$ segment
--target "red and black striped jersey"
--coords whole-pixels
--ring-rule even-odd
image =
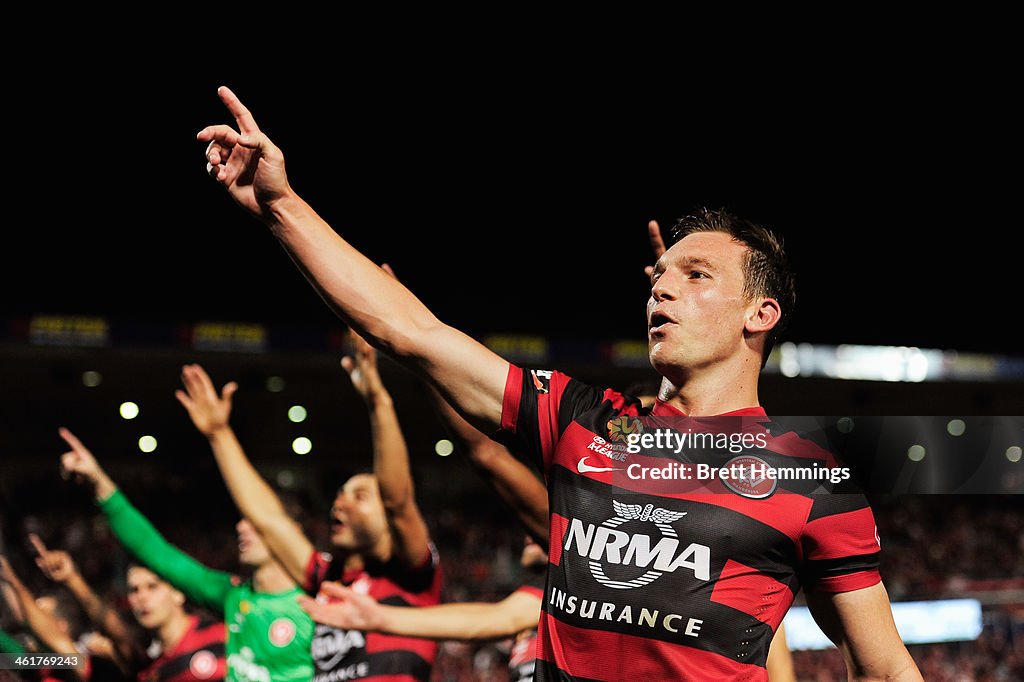
[[[594,388],[558,372],[523,370],[512,365],[506,383],[499,439],[517,442],[545,472],[549,488],[550,524],[549,569],[540,622],[536,680],[767,680],[765,666],[770,640],[801,587],[826,592],[845,592],[878,584],[878,542],[872,513],[863,494],[834,494],[816,483],[750,479],[683,480],[700,465],[707,471],[753,462],[775,467],[827,467],[836,465],[828,451],[794,433],[771,434],[764,411],[756,407],[707,420],[693,419],[687,429],[722,434],[722,417],[739,436],[731,442],[759,439],[755,457],[740,448],[690,447],[626,448],[630,434],[646,430],[652,443],[659,424],[678,429],[686,416],[662,402],[646,412],[637,400],[614,391]]]
[[[314,682],[340,682],[344,680],[385,680],[389,682],[427,682],[437,653],[437,641],[341,629],[316,623],[312,644],[312,654],[314,662]],[[330,554],[314,552],[307,565],[305,590],[315,594],[325,580],[338,581],[358,592],[372,596],[381,604],[414,607],[440,604],[442,574],[436,549],[431,543],[429,556],[421,567],[411,570],[394,560],[386,562],[367,562],[362,570],[343,572],[343,562],[334,562]]]
[[[227,672],[225,653],[226,629],[223,621],[206,620],[193,615],[189,616],[190,626],[180,641],[172,650],[162,652],[145,668],[138,675],[139,682],[195,682],[225,679]]]

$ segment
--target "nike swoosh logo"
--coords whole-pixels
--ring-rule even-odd
[[[589,456],[583,458],[578,462],[577,469],[579,473],[596,472],[618,471],[623,469],[620,468],[613,468],[593,467],[585,463]]]

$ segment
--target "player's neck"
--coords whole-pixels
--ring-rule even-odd
[[[162,650],[166,653],[174,650],[188,631],[191,625],[191,618],[185,611],[179,611],[169,617],[167,621],[159,627],[157,635],[162,646]]]
[[[688,415],[695,416],[708,416],[722,414],[759,405],[757,388],[761,365],[755,365],[749,360],[745,362],[727,363],[704,369],[690,371],[674,377],[676,384],[671,377],[662,386],[661,397],[664,402]]]
[[[392,555],[393,545],[390,531],[382,534],[380,538],[374,546],[367,551],[363,553],[364,559],[384,563],[390,560]]]
[[[276,561],[271,560],[256,568],[253,574],[253,590],[262,593],[279,593],[289,591],[297,585],[280,564]]]

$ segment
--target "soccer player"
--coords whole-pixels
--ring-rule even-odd
[[[317,622],[341,628],[444,640],[485,640],[516,637],[509,659],[510,682],[529,682],[533,679],[537,628],[548,558],[543,549],[527,535],[519,564],[531,576],[523,585],[503,600],[495,603],[449,603],[418,608],[405,608],[382,604],[369,595],[358,593],[335,582],[324,582],[322,592],[329,600],[303,597],[301,603]]]
[[[207,437],[228,488],[238,506],[265,539],[269,548],[291,575],[308,592],[315,595],[324,581],[335,580],[388,603],[406,606],[426,606],[440,602],[441,574],[437,554],[429,540],[426,524],[416,505],[406,446],[390,396],[378,374],[376,351],[360,339],[352,338],[356,351],[341,363],[369,409],[373,444],[373,474],[357,474],[348,479],[337,493],[331,512],[332,554],[319,553],[286,513],[280,501],[249,461],[229,423],[231,400],[237,384],[230,383],[218,394],[206,372],[197,365],[184,366],[182,375],[185,391],[177,391],[177,397],[190,414],[197,429]],[[341,629],[317,624],[312,645],[316,682],[361,679],[397,682],[427,681],[437,652],[436,642]]]
[[[226,652],[228,679],[237,681],[284,680],[308,680],[312,674],[310,647],[313,631],[312,621],[296,602],[300,590],[270,554],[265,544],[249,522],[243,518],[237,525],[240,563],[253,569],[252,579],[244,581],[229,573],[208,568],[168,542],[132,504],[103,470],[92,453],[69,430],[61,428],[60,435],[72,449],[60,458],[64,471],[86,481],[93,487],[97,501],[121,543],[149,569],[137,579],[135,588],[129,575],[129,595],[156,590],[155,583],[148,576],[155,573],[196,603],[223,615],[228,631]],[[196,664],[205,672],[219,665],[213,657],[205,657]]]
[[[230,89],[218,90],[239,129],[219,124],[201,130],[209,173],[241,207],[266,224],[334,311],[368,341],[429,378],[473,425],[489,434],[496,429],[528,450],[545,473],[550,494],[550,566],[539,632],[537,679],[766,679],[765,661],[772,636],[800,587],[806,588],[812,612],[843,654],[852,679],[921,680],[896,630],[877,568],[879,545],[871,512],[863,496],[702,494],[674,491],[670,482],[633,481],[618,473],[620,461],[604,455],[612,421],[620,425],[639,415],[640,402],[619,392],[589,386],[560,373],[515,367],[468,336],[442,323],[413,295],[340,237],[289,185],[283,156]],[[654,266],[647,310],[650,362],[664,379],[651,415],[668,420],[719,415],[765,421],[757,391],[760,369],[793,306],[793,283],[780,242],[770,231],[724,212],[701,210],[679,221],[672,243]],[[673,462],[662,458],[630,456],[638,466]]]
[[[147,652],[150,658],[137,674],[138,682],[199,682],[205,680],[224,680],[229,672],[225,655],[227,634],[224,622],[189,614],[185,609],[186,596],[148,568],[140,565],[128,567],[127,578],[128,601],[133,614],[140,625],[154,636],[155,646]]]

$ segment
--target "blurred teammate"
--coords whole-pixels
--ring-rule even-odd
[[[266,546],[247,520],[238,521],[239,562],[253,569],[252,579],[245,581],[229,573],[208,568],[169,543],[129,501],[102,469],[91,452],[66,428],[59,433],[72,449],[61,458],[63,469],[92,485],[98,502],[120,542],[145,565],[196,603],[223,615],[228,631],[226,654],[228,679],[237,681],[286,680],[308,680],[313,672],[309,650],[314,626],[307,614],[299,608],[295,598],[302,593],[270,554]],[[211,657],[200,661],[202,671],[213,670],[218,663]]]
[[[141,626],[153,635],[155,644],[148,651],[151,662],[143,666],[137,676],[138,682],[197,682],[203,680],[225,680],[227,673],[227,663],[225,657],[225,643],[227,636],[224,623],[207,618],[189,614],[185,609],[185,595],[145,566],[135,565],[128,568],[127,579],[128,601],[133,614]]]
[[[302,605],[316,621],[342,628],[443,640],[485,640],[516,637],[509,658],[510,682],[529,682],[533,679],[537,628],[548,558],[543,549],[528,536],[519,562],[530,577],[522,586],[499,603],[452,603],[416,608],[405,608],[382,604],[369,595],[360,594],[335,582],[326,582],[322,587],[323,594],[331,601],[302,597]]]
[[[498,429],[528,451],[545,473],[550,494],[550,566],[539,632],[537,679],[766,679],[765,662],[771,638],[800,587],[806,587],[812,611],[842,652],[853,678],[908,680],[922,679],[896,631],[877,569],[879,548],[871,512],[862,496],[778,494],[757,498],[742,494],[693,495],[618,474],[622,462],[608,457],[612,422],[627,428],[642,406],[632,397],[586,385],[558,372],[520,369],[438,319],[417,299],[336,234],[289,186],[282,154],[229,89],[218,90],[240,130],[214,125],[201,131],[209,172],[240,206],[267,225],[332,308],[363,337],[436,383],[445,397],[486,434]],[[796,299],[782,247],[771,232],[723,212],[702,210],[680,220],[674,232],[675,240],[654,266],[647,310],[650,361],[664,379],[652,416],[677,421],[689,415],[766,419],[757,392],[759,372]],[[673,463],[661,455],[645,459],[647,466]],[[725,463],[712,459],[700,462],[719,467]]]
[[[391,399],[380,379],[375,351],[359,338],[353,338],[355,353],[342,361],[354,386],[369,408],[373,444],[374,474],[358,474],[348,479],[337,493],[331,512],[332,554],[319,553],[286,513],[279,499],[248,460],[228,421],[235,384],[227,384],[219,396],[206,372],[197,365],[184,366],[182,376],[185,390],[176,393],[198,430],[207,437],[228,488],[240,509],[250,519],[289,574],[313,595],[326,580],[340,581],[354,590],[397,605],[422,607],[440,602],[441,574],[438,559],[415,501],[407,450]],[[436,642],[335,628],[317,624],[312,645],[316,682],[358,679],[397,681],[427,680],[437,652]]]

